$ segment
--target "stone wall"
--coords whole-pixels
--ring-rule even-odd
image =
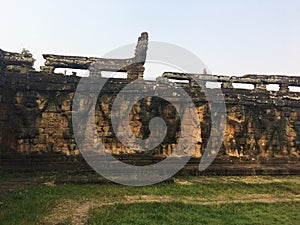
[[[216,81],[221,82],[227,110],[227,122],[223,144],[217,158],[211,168],[212,173],[227,174],[226,165],[237,165],[241,167],[231,167],[229,174],[237,174],[243,165],[243,169],[257,173],[263,166],[271,164],[273,169],[279,168],[289,168],[286,173],[299,173],[300,135],[300,93],[288,91],[288,86],[300,86],[300,78],[296,77],[274,76],[254,76],[234,77],[199,75],[193,76],[201,76],[206,81]],[[72,132],[72,102],[80,77],[38,72],[33,72],[26,75],[17,73],[1,72],[0,77],[0,135],[1,167],[5,170],[20,170],[26,168],[42,168],[46,170],[57,170],[57,164],[64,165],[69,162],[70,167],[84,164],[84,160],[76,160],[81,157]],[[129,116],[129,122],[133,135],[140,138],[147,138],[149,134],[148,124],[151,118],[158,116],[162,117],[168,127],[167,135],[161,144],[151,151],[143,152],[138,152],[125,146],[116,138],[110,122],[110,109],[115,97],[132,79],[117,79],[111,78],[107,82],[98,99],[96,110],[96,125],[98,133],[106,147],[111,153],[121,157],[129,156],[138,157],[142,161],[149,163],[169,155],[174,152],[180,136],[180,120],[174,107],[168,102],[156,97],[143,99],[135,104]],[[165,79],[178,79],[177,85],[183,87],[193,99],[197,109],[197,114],[200,121],[199,128],[192,125],[196,123],[189,117],[191,108],[183,108],[185,116],[190,119],[192,133],[196,139],[194,157],[191,166],[201,157],[211,133],[211,121],[210,110],[205,95],[197,85],[186,74],[164,73],[165,78],[155,81],[147,81],[148,87],[155,85],[165,88],[166,92],[175,84]],[[251,90],[233,88],[231,83],[245,83],[254,84],[255,88]],[[279,84],[282,88],[278,91],[267,91],[264,85],[268,84]],[[183,79],[190,80],[189,84],[178,82]],[[39,162],[43,162],[43,166],[38,167]]]

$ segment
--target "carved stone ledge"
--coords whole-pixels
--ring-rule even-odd
[[[7,52],[0,49],[0,58],[1,64],[9,65],[26,66],[33,66],[34,62],[34,59],[31,57],[26,57],[23,55],[19,53]]]
[[[128,79],[134,79],[143,78],[144,67],[143,66],[145,62],[148,45],[148,34],[144,31],[138,39],[138,42],[135,51],[135,56],[131,58],[123,59],[112,59],[92,57],[68,56],[49,54],[44,54],[43,56],[45,60],[45,66],[40,67],[43,72],[53,73],[55,68],[65,68],[82,69],[86,69],[90,70],[90,76],[101,76],[101,71],[126,72],[128,73]]]
[[[22,74],[27,74],[34,63],[34,58],[33,60],[32,56],[24,56],[24,55],[19,53],[7,52],[0,49],[0,70],[6,70],[8,66],[17,66],[21,67],[19,71]]]

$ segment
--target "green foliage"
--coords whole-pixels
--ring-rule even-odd
[[[24,48],[23,48],[21,52],[22,56],[26,58],[32,58],[33,56],[30,52],[30,51]]]
[[[8,71],[19,72],[20,72],[22,67],[17,65],[8,65],[7,68]]]

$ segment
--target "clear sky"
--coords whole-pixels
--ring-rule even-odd
[[[19,52],[24,47],[30,50],[37,60],[35,68],[43,64],[42,53],[89,56],[101,56],[115,48],[130,43],[135,42],[142,31],[148,31],[150,40],[167,42],[181,46],[196,54],[209,68],[214,74],[235,75],[240,75],[252,73],[259,74],[277,74],[300,75],[300,0],[243,0],[169,1],[157,0],[147,1],[137,0],[121,1],[111,0],[105,1],[97,0],[93,1],[57,0],[32,0],[20,1],[11,0],[1,1],[0,26],[1,33],[0,40],[0,46],[3,50]]]

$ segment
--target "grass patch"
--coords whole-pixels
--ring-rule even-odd
[[[172,202],[170,203],[144,203],[120,204],[98,208],[91,211],[89,217],[88,224],[98,225],[103,224],[141,225],[152,224],[171,224],[175,225],[190,224],[225,224],[248,225],[259,224],[299,224],[300,218],[300,203],[285,203],[267,204],[263,203],[229,204],[216,205],[208,206],[204,205],[186,204],[179,202]]]
[[[300,188],[299,177],[293,177],[265,178],[261,183],[262,177],[255,178],[249,183],[245,183],[245,178],[217,177],[210,178],[204,177],[187,178],[191,185],[183,185],[178,183],[170,184],[165,183],[143,187],[134,187],[111,184],[98,185],[94,184],[77,185],[73,184],[61,184],[53,186],[47,186],[43,184],[33,184],[17,189],[12,193],[6,195],[0,199],[0,224],[38,224],[46,217],[52,214],[60,204],[64,205],[65,200],[76,203],[65,209],[67,214],[76,214],[76,207],[91,202],[97,203],[91,211],[86,210],[87,220],[90,224],[197,224],[201,223],[214,224],[300,224],[300,207],[299,202],[292,200],[300,194]],[[250,202],[239,203],[235,201],[248,196],[247,202],[253,196],[258,199],[266,197],[271,198],[288,199],[290,202],[256,203]],[[139,196],[167,196],[170,202],[143,202],[143,198],[139,199]],[[129,196],[133,196],[140,202],[126,202]],[[71,224],[72,218],[66,217],[63,224]],[[203,200],[206,205],[197,205],[198,199]],[[96,206],[101,203],[117,203],[112,205]],[[5,184],[9,179],[3,179],[0,183]],[[257,178],[261,182],[254,182]]]
[[[38,188],[31,187],[27,188],[23,188],[16,191],[16,192],[0,202],[0,224],[21,224],[19,225],[26,224],[36,224],[39,220],[39,218],[49,213],[55,205],[55,200],[58,197],[54,197],[52,191],[45,188]]]

